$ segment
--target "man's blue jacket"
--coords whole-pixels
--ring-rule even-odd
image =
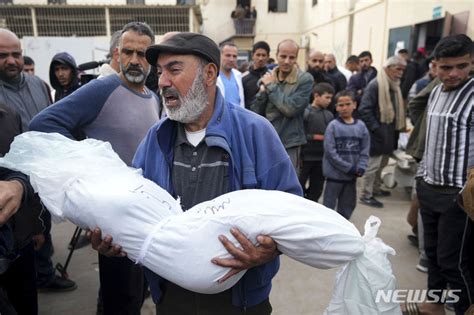
[[[230,157],[229,168],[229,186],[231,191],[246,189],[280,190],[302,196],[302,190],[295,171],[289,158],[273,126],[264,118],[246,109],[225,102],[217,89],[213,115],[207,126],[205,140],[208,146],[217,146],[227,151]],[[177,122],[166,118],[151,128],[139,147],[134,157],[133,166],[142,169],[144,177],[153,181],[169,192],[172,196],[177,197],[173,190],[171,175],[171,168],[173,161],[174,147],[177,131]],[[244,308],[256,305],[268,298],[271,288],[271,281],[279,269],[279,257],[268,263],[248,270],[244,276],[232,289],[233,305]],[[162,288],[166,285],[166,281],[146,268],[145,273],[149,282],[154,301],[157,303],[160,299]]]

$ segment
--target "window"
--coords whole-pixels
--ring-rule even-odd
[[[194,5],[196,4],[195,2],[197,1],[193,0],[177,0],[177,5]]]
[[[0,4],[12,4],[13,2],[13,0],[0,0]]]
[[[287,0],[269,0],[268,7],[268,11],[271,12],[287,12]]]
[[[67,0],[48,0],[48,4],[67,4]]]
[[[318,4],[318,0],[312,0],[312,6],[314,6]]]
[[[127,0],[127,4],[130,5],[144,5],[145,3],[145,1],[143,0]]]

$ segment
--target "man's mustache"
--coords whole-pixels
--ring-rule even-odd
[[[126,72],[131,71],[137,71],[143,73],[144,73],[144,69],[140,66],[131,65],[129,66],[128,66],[126,70],[128,71]]]
[[[160,94],[164,97],[172,97],[179,98],[180,96],[178,92],[175,88],[169,87],[163,87],[165,88],[161,89]]]

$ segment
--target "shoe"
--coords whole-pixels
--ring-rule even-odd
[[[382,190],[382,189],[376,192],[373,192],[373,196],[382,197],[387,197],[391,196],[391,192],[386,190]]]
[[[418,236],[414,235],[407,235],[407,237],[411,245],[417,248],[419,247],[419,245]]]
[[[90,240],[87,236],[83,235],[80,235],[76,243],[75,248],[75,249],[79,249],[87,246],[90,244]],[[68,246],[68,250],[72,250],[72,245],[71,242]]]
[[[420,258],[418,264],[416,265],[416,269],[421,272],[426,273],[428,272],[428,260],[426,259]]]
[[[47,284],[43,286],[38,286],[38,291],[45,292],[63,292],[72,291],[76,289],[77,287],[76,283],[74,281],[55,275],[52,281],[51,281]]]
[[[375,197],[366,197],[362,196],[364,197],[360,197],[360,202],[368,206],[378,208],[382,208],[384,207],[383,203],[382,203],[374,198]]]

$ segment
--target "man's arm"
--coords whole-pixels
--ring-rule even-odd
[[[284,116],[291,118],[300,115],[307,105],[309,100],[313,85],[313,80],[312,76],[308,73],[304,73],[301,77],[297,87],[295,91],[290,94],[284,93],[277,85],[277,83],[272,83],[267,86],[266,89],[268,96],[269,101],[273,103]]]
[[[268,96],[266,92],[259,81],[258,83],[260,87],[259,92],[256,94],[254,103],[250,105],[250,109],[254,112],[260,115],[265,116],[265,111],[267,104],[268,100]]]
[[[98,115],[110,94],[112,90],[116,88],[118,84],[104,84],[102,79],[92,81],[80,88],[70,95],[42,111],[31,120],[29,127],[30,131],[52,132],[56,132],[74,140],[74,134],[78,134],[84,127],[92,122]]]

